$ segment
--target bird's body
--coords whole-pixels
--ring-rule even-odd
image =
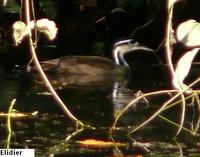
[[[94,56],[67,56],[63,57],[46,61],[42,62],[42,64],[43,70],[49,73],[61,74],[78,75],[110,75],[114,74],[116,68],[120,68],[124,69],[125,67],[118,65],[117,67],[115,64],[112,60],[109,59],[104,57]]]
[[[45,72],[49,75],[50,79],[52,78],[57,80],[62,83],[66,82],[70,82],[76,84],[86,84],[101,83],[99,84],[105,83],[105,84],[114,82],[124,80],[129,72],[129,67],[127,62],[125,61],[124,56],[126,53],[131,52],[137,50],[152,51],[152,49],[142,46],[137,43],[132,43],[131,44],[132,40],[126,40],[118,42],[113,46],[113,54],[114,62],[110,59],[104,57],[96,56],[67,56],[55,59],[45,61],[41,62],[42,67]]]

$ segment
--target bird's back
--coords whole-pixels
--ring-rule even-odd
[[[42,65],[43,70],[49,73],[62,74],[67,74],[92,75],[96,75],[110,73],[111,69],[112,71],[115,65],[112,60],[103,57],[95,56],[65,56],[67,57],[63,57],[46,61],[45,61],[41,63]]]

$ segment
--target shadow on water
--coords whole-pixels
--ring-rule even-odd
[[[33,76],[14,71],[1,73],[0,84],[0,112],[7,112],[11,101],[16,97],[17,101],[14,108],[19,112],[31,113],[37,111],[37,115],[24,118],[12,118],[12,128],[14,133],[12,136],[10,147],[17,148],[22,148],[27,147],[36,149],[36,156],[48,156],[54,154],[55,157],[70,156],[113,156],[115,148],[92,148],[79,145],[76,141],[88,139],[94,139],[107,141],[109,138],[108,132],[109,128],[113,123],[115,116],[129,101],[147,91],[159,89],[168,86],[166,82],[162,82],[164,79],[158,76],[154,66],[154,74],[147,73],[145,76],[140,69],[135,69],[135,73],[138,77],[134,77],[130,80],[112,81],[107,84],[100,83],[80,85],[80,79],[78,84],[74,81],[62,83],[58,82],[53,82],[56,88],[63,101],[67,103],[70,110],[73,114],[84,122],[96,127],[96,130],[86,130],[74,137],[68,142],[64,141],[66,137],[75,131],[75,126],[69,119],[65,117],[60,109],[52,99],[51,96],[45,93],[45,89],[39,80],[33,82]],[[149,104],[144,100],[135,103],[129,111],[122,117],[117,125],[119,129],[114,135],[116,141],[130,144],[120,150],[127,156],[135,156],[139,154],[147,156],[179,156],[182,150],[184,155],[192,155],[199,152],[198,143],[197,138],[183,132],[180,136],[179,144],[171,140],[177,129],[163,120],[156,118],[153,122],[134,134],[132,138],[143,143],[150,153],[145,148],[133,145],[134,141],[126,136],[131,126],[136,126],[149,117],[159,106],[162,98],[155,100],[149,100],[154,103]],[[1,134],[0,141],[0,147],[6,147],[7,132],[6,127],[6,118],[0,118],[1,123],[0,130]],[[177,117],[177,110],[165,114]],[[137,78],[148,78],[143,80]],[[155,80],[156,77],[160,79]]]

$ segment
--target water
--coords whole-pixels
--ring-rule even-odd
[[[125,80],[118,82],[114,82],[111,84],[79,85],[69,82],[62,88],[56,83],[57,90],[63,101],[67,103],[70,110],[75,116],[84,122],[95,127],[97,130],[86,130],[78,134],[68,141],[64,140],[76,130],[75,124],[66,117],[49,94],[45,94],[45,87],[39,83],[34,81],[32,75],[23,74],[22,72],[12,71],[1,73],[0,84],[0,111],[5,113],[7,112],[11,102],[15,97],[17,101],[14,108],[18,112],[29,114],[29,117],[19,118],[12,118],[11,124],[13,133],[9,144],[8,143],[8,136],[5,116],[0,118],[1,123],[0,128],[1,135],[0,138],[0,147],[5,148],[8,144],[12,148],[32,148],[36,149],[36,156],[56,156],[60,157],[65,156],[112,156],[116,151],[114,147],[104,148],[92,148],[79,145],[77,141],[89,139],[93,139],[106,141],[110,141],[108,132],[111,125],[113,124],[115,117],[128,102],[148,91],[155,90],[159,88],[164,88],[168,85],[159,78],[151,83],[156,75],[148,74],[142,78],[148,79],[139,79],[143,74],[136,68],[135,73],[138,77],[134,77],[130,80]],[[178,129],[160,118],[157,118],[151,123],[135,133],[130,138],[126,136],[131,127],[139,124],[149,117],[162,103],[161,97],[147,100],[143,99],[132,105],[131,109],[122,117],[117,124],[118,130],[113,135],[114,139],[118,142],[129,144],[126,148],[119,148],[125,156],[133,156],[137,155],[152,156],[178,156],[182,154],[190,156],[199,156],[199,138],[183,131],[175,142],[172,138]],[[166,112],[172,118],[176,117],[179,110],[175,108],[173,112]],[[38,114],[30,116],[32,112],[38,112]],[[139,146],[134,140],[142,143]],[[188,117],[186,125],[191,121]]]

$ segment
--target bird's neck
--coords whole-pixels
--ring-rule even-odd
[[[127,67],[129,67],[129,65],[125,59],[124,57],[124,53],[122,51],[121,53],[121,48],[120,47],[116,47],[113,51],[113,55],[114,61],[116,65],[121,65]]]

